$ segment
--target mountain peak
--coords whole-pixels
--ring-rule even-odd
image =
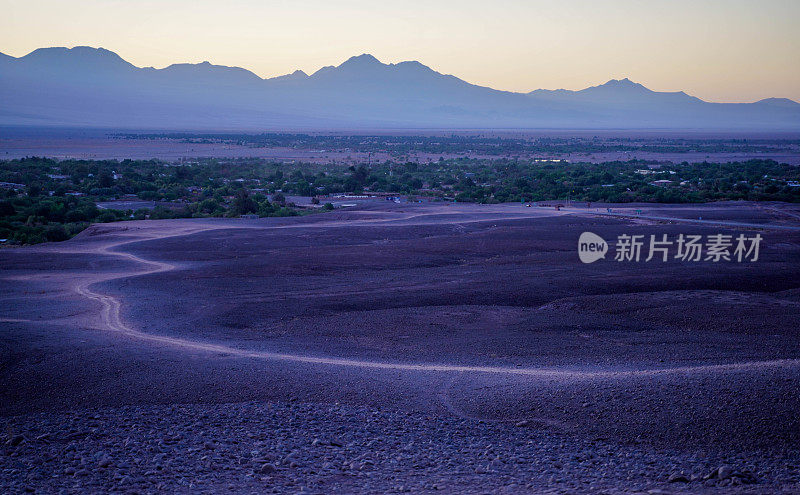
[[[87,46],[76,46],[72,48],[58,47],[39,48],[20,58],[21,61],[38,65],[54,67],[52,66],[79,66],[87,69],[98,70],[110,70],[122,67],[129,69],[136,68],[114,52],[100,47],[96,48]]]
[[[775,107],[792,108],[797,108],[800,104],[793,100],[786,98],[777,98],[773,97],[760,100],[755,103],[769,106]]]
[[[63,57],[67,56],[75,58],[89,58],[104,59],[123,60],[116,53],[101,47],[96,48],[88,46],[76,46],[72,48],[62,47],[53,47],[39,48],[22,57],[32,59],[50,59],[58,57]]]
[[[363,75],[365,72],[372,73],[378,72],[380,69],[388,67],[373,56],[367,53],[360,55],[351,57],[338,66],[326,66],[321,68],[312,75],[311,78],[326,77],[357,77]]]
[[[597,86],[593,86],[577,92],[579,93],[590,94],[622,95],[641,94],[648,94],[653,92],[646,87],[627,78],[621,79],[612,79],[605,83]]]
[[[276,82],[281,81],[287,81],[291,82],[292,81],[303,80],[308,79],[309,76],[303,71],[298,69],[291,73],[279,76],[273,77],[266,80]]]
[[[600,87],[617,88],[645,88],[641,84],[631,81],[628,77],[621,79],[611,79]]]
[[[376,58],[373,55],[364,53],[360,55],[351,57],[340,65],[339,67],[352,66],[364,67],[384,65]]]
[[[173,64],[161,70],[163,74],[167,74],[173,77],[186,78],[186,84],[195,84],[202,81],[206,83],[217,84],[221,83],[228,84],[239,82],[245,83],[259,81],[262,79],[255,74],[243,68],[212,64],[208,60],[201,63],[185,63]]]

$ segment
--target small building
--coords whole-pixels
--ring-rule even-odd
[[[26,186],[23,184],[8,182],[0,182],[0,188],[14,190],[18,190],[25,189]]]
[[[663,179],[661,180],[657,180],[650,183],[651,185],[659,187],[666,187],[671,185],[673,181],[669,180]]]

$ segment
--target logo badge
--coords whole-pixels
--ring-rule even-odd
[[[604,239],[593,233],[589,232],[585,232],[580,235],[578,242],[578,252],[580,260],[584,263],[592,263],[604,257],[608,251],[608,245]]]

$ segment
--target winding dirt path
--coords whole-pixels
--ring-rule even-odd
[[[266,229],[300,227],[328,227],[340,225],[352,225],[361,223],[333,221],[315,224],[285,226],[205,225],[155,236],[135,236],[82,252],[103,255],[112,255],[143,265],[145,269],[97,275],[72,286],[77,293],[101,305],[100,317],[102,329],[119,333],[134,339],[186,349],[249,358],[319,365],[355,367],[364,369],[444,373],[473,373],[522,376],[540,379],[592,379],[638,377],[653,377],[663,375],[709,373],[752,370],[768,368],[792,368],[800,366],[800,359],[787,359],[721,364],[626,370],[575,370],[559,368],[535,368],[461,365],[426,363],[406,363],[378,361],[249,350],[240,348],[142,332],[125,323],[121,316],[121,299],[95,290],[91,287],[102,282],[169,271],[177,268],[173,264],[145,259],[119,250],[122,246],[135,242],[184,236],[206,231],[248,228]],[[397,221],[397,217],[387,220],[371,220],[367,222]],[[408,221],[410,217],[399,219]]]

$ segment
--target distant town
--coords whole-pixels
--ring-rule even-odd
[[[154,160],[60,160],[31,157],[0,162],[0,239],[3,244],[28,244],[69,239],[94,222],[173,218],[294,216],[351,205],[352,200],[427,201],[485,203],[566,201],[616,203],[644,202],[663,203],[694,203],[731,200],[800,202],[800,168],[768,159],[728,163],[679,163],[639,160],[605,162],[600,164],[530,159],[446,158],[427,164],[389,160],[351,165],[331,163],[281,162],[250,158],[228,159],[196,159],[173,162]]]

